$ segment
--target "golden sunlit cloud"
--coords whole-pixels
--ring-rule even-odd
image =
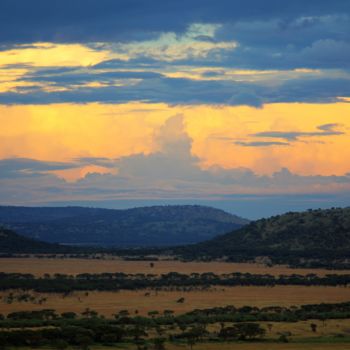
[[[193,147],[193,152],[201,158],[206,166],[211,166],[215,164],[228,168],[246,167],[253,170],[259,174],[270,174],[285,167],[294,173],[304,175],[342,175],[350,171],[350,165],[343,160],[350,156],[350,141],[349,137],[350,121],[348,117],[350,110],[350,105],[346,103],[320,104],[287,103],[267,104],[260,109],[245,106],[214,108],[198,107],[197,112],[200,117],[200,124],[193,118],[188,119],[188,129],[194,140]],[[281,141],[275,138],[257,138],[252,135],[262,132],[275,131],[290,133],[295,132],[315,132],[319,131],[318,127],[330,123],[338,124],[344,134],[326,136],[310,137],[306,136],[292,142],[288,146],[274,145],[266,147],[245,147],[236,143],[260,141],[270,142]]]
[[[3,126],[0,130],[0,158],[17,157],[31,158],[42,160],[66,161],[77,157],[102,157],[115,158],[140,153],[151,153],[154,148],[153,132],[167,119],[169,111],[162,104],[149,106],[144,104],[132,103],[125,105],[103,105],[95,103],[83,105],[67,104],[19,106],[0,106],[0,122]]]
[[[128,60],[140,56],[148,56],[162,60],[169,61],[193,57],[199,58],[207,56],[210,51],[215,50],[230,50],[237,47],[237,42],[216,42],[207,40],[213,37],[218,26],[209,24],[193,24],[189,28],[181,37],[171,32],[160,35],[157,39],[114,44],[106,43],[91,43],[90,45],[78,44],[63,44],[43,42],[32,43],[31,45],[18,45],[8,50],[1,51],[0,60],[0,67],[4,67],[12,65],[26,65],[36,67],[86,67],[97,64],[103,61],[113,59]],[[200,39],[200,37],[207,38],[207,39]]]
[[[1,52],[0,59],[0,67],[13,64],[20,64],[38,67],[58,67],[87,66],[96,64],[108,58],[109,56],[109,52],[98,50],[94,50],[81,44],[64,44],[42,43],[35,43],[29,46],[22,45],[24,46],[19,45],[15,48]]]
[[[47,173],[51,173],[57,176],[58,177],[63,179],[68,182],[75,182],[80,179],[85,178],[87,175],[92,174],[109,174],[116,175],[118,172],[116,168],[110,168],[94,165],[87,165],[89,166],[84,166],[76,168],[69,169],[63,170],[47,171]]]
[[[217,81],[227,81],[244,82],[264,84],[264,86],[277,86],[282,84],[286,81],[295,79],[312,78],[324,78],[331,77],[335,79],[340,78],[350,77],[348,74],[341,70],[317,69],[310,69],[270,70],[255,70],[233,69],[225,67],[208,67],[204,66],[200,67],[186,66],[176,66],[176,68],[170,67],[164,70],[159,70],[160,73],[170,78],[182,78],[194,80]]]
[[[260,109],[244,106],[169,106],[165,104],[154,104],[132,103],[117,105],[107,105],[94,103],[82,105],[73,104],[0,106],[0,159],[17,157],[35,159],[45,161],[69,161],[84,157],[103,157],[111,159],[118,159],[137,154],[150,154],[162,151],[156,138],[165,122],[171,117],[178,114],[182,114],[186,132],[192,141],[192,155],[199,158],[201,168],[206,169],[218,166],[225,169],[245,168],[253,170],[257,174],[271,174],[283,168],[287,168],[293,173],[307,176],[314,175],[342,175],[350,172],[350,164],[344,160],[350,159],[350,141],[349,137],[350,123],[350,104],[341,102],[329,104],[305,104],[301,103],[267,104]],[[90,173],[115,173],[117,169],[87,164],[76,169],[54,171],[58,175],[71,182]],[[301,134],[293,139],[283,138],[283,134],[271,135],[271,132]],[[270,132],[265,136],[256,134]]]

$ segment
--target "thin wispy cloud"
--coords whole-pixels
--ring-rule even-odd
[[[308,132],[304,131],[266,131],[258,133],[251,135],[255,137],[284,139],[291,142],[299,140],[300,138],[315,137],[335,136],[339,135],[343,135],[346,133],[337,129],[342,126],[334,123],[329,123],[331,124],[326,124],[318,126],[317,128],[319,131]]]

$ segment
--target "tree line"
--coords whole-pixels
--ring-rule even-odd
[[[248,341],[262,339],[267,331],[271,331],[273,324],[267,322],[288,322],[350,318],[350,302],[331,304],[313,304],[296,307],[286,307],[274,306],[258,308],[250,306],[236,307],[230,306],[196,310],[180,315],[176,315],[170,310],[165,310],[162,315],[152,314],[148,317],[136,315],[130,315],[126,309],[115,314],[113,318],[107,319],[99,315],[95,311],[87,309],[80,314],[70,312],[58,313],[54,310],[48,309],[33,311],[12,312],[6,316],[0,315],[0,347],[13,346],[29,346],[33,347],[50,346],[62,350],[69,346],[77,346],[84,349],[93,344],[112,345],[123,342],[130,342],[143,347],[139,349],[147,349],[150,344],[155,348],[166,341],[177,342],[184,342],[192,346],[201,341]],[[317,324],[309,323],[313,332],[317,333]],[[219,324],[218,329],[212,328],[208,329],[208,324]],[[289,340],[285,336],[280,338],[281,342]],[[260,322],[266,322],[261,326]]]
[[[237,272],[219,275],[210,272],[198,274],[200,273],[183,274],[175,272],[160,275],[150,274],[127,274],[118,272],[114,273],[90,274],[90,273],[79,274],[75,276],[60,274],[51,275],[47,274],[42,277],[36,277],[31,274],[11,273],[0,273],[0,290],[20,289],[46,293],[67,293],[75,291],[90,291],[92,290],[101,291],[135,290],[148,288],[155,289],[183,287],[200,287],[207,288],[211,286],[224,286],[228,287],[241,286],[269,286],[271,287],[281,285],[318,286],[342,286],[347,287],[350,283],[350,274],[328,274],[324,276],[319,276],[315,274],[301,275],[296,274],[275,276],[267,274],[259,274],[241,273]]]

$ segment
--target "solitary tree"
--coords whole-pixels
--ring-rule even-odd
[[[154,350],[165,350],[165,339],[163,338],[156,338],[153,340],[154,344]]]
[[[63,350],[67,349],[69,345],[65,340],[61,339],[58,339],[54,342],[53,347],[58,350]]]
[[[192,350],[196,343],[196,339],[192,336],[188,336],[190,337],[187,337],[187,343],[189,346],[191,350]]]
[[[79,335],[76,339],[76,341],[79,346],[82,350],[88,350],[90,345],[94,342],[93,341],[92,338],[86,335]]]

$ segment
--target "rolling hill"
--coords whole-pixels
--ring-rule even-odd
[[[99,246],[104,247],[117,247],[122,248],[133,247],[165,246],[191,244],[211,239],[216,236],[239,228],[248,223],[248,221],[220,210],[208,207],[188,205],[184,206],[156,206],[121,210],[75,207],[42,208],[22,207],[0,207],[0,223],[24,236],[52,243],[59,243],[71,245]]]
[[[21,236],[10,230],[0,227],[0,254],[39,254],[62,253],[68,253],[72,251],[72,247],[66,247],[55,244],[52,244],[35,240],[33,239]]]
[[[292,212],[252,222],[238,230],[219,236],[209,241],[190,246],[178,248],[178,253],[189,257],[198,255],[214,258],[221,258],[225,256],[232,260],[238,261],[254,259],[259,256],[267,256],[279,262],[284,262],[303,259],[330,260],[340,258],[350,258],[350,208],[335,208],[326,210],[311,210],[304,212]]]

